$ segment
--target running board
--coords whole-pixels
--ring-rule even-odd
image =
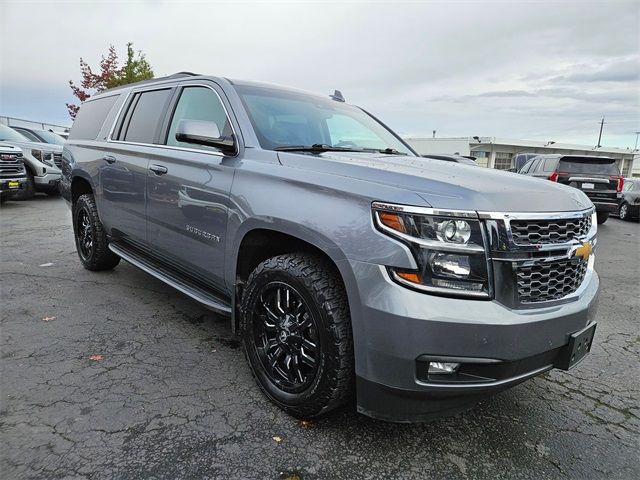
[[[154,264],[139,254],[118,244],[110,243],[109,248],[111,251],[126,261],[169,285],[179,291],[197,301],[216,313],[222,314],[226,316],[231,316],[232,308],[229,302],[211,292],[175,273]]]

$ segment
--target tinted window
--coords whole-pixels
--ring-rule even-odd
[[[143,143],[154,143],[160,119],[171,91],[169,88],[162,90],[155,90],[136,94],[129,108],[133,108],[126,130],[124,137],[124,141]]]
[[[185,87],[175,108],[166,141],[166,145],[178,146],[190,148],[209,150],[218,150],[212,147],[177,141],[175,137],[175,132],[181,119],[186,119],[215,122],[218,126],[220,132],[223,137],[231,137],[232,133],[230,124],[223,106],[217,94],[209,88],[205,87]]]
[[[63,146],[65,142],[65,139],[56,133],[44,130],[37,130],[37,134],[43,141],[47,143],[52,144]]]
[[[634,182],[626,181],[625,181],[623,190],[626,191],[630,191],[634,190]]]
[[[544,160],[544,164],[543,171],[546,172],[552,172],[555,170],[557,161],[555,158],[548,158]]]
[[[109,112],[119,95],[112,95],[114,96],[104,97],[87,101],[82,104],[74,122],[71,131],[69,135],[69,139],[83,139],[94,140],[99,133]]]
[[[558,170],[562,172],[581,174],[591,174],[620,175],[619,169],[613,160],[609,159],[585,158],[583,159],[561,159],[559,165]]]

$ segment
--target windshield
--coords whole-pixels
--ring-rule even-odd
[[[6,141],[25,142],[29,142],[30,140],[21,134],[10,128],[4,125],[0,125],[0,141]]]
[[[65,142],[64,138],[59,135],[55,133],[44,130],[39,130],[34,132],[40,137],[47,143],[52,144],[63,146]]]
[[[565,159],[560,160],[558,168],[558,171],[576,174],[595,174],[616,175],[620,175],[619,170],[614,160],[610,159],[584,158],[586,159]]]
[[[252,124],[262,148],[272,150],[289,146],[303,146],[322,145],[353,150],[367,149],[382,150],[390,149],[408,155],[415,155],[396,136],[369,115],[358,108],[341,102],[300,93],[262,87],[244,86],[235,86],[247,110]]]

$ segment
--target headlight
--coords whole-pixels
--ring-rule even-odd
[[[399,283],[417,289],[434,293],[481,297],[489,298],[490,290],[487,258],[485,250],[482,226],[475,212],[453,211],[442,211],[424,208],[385,204],[375,201],[372,206],[376,225],[383,232],[404,241],[410,248],[413,253],[418,266],[417,270],[409,271],[391,267],[390,271],[393,278]]]
[[[53,166],[52,160],[54,156],[50,153],[48,153],[38,149],[32,149],[31,152],[32,156],[41,162],[49,166]]]

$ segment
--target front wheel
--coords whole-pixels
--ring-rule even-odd
[[[251,273],[242,297],[240,312],[242,341],[247,359],[259,386],[270,400],[287,412],[299,418],[313,418],[334,409],[347,401],[353,393],[354,367],[351,325],[345,289],[337,271],[322,258],[302,253],[280,255],[264,261]]]
[[[94,196],[90,194],[84,194],[79,197],[73,206],[73,220],[74,234],[77,251],[82,264],[86,269],[95,271],[112,269],[119,263],[120,258],[108,249],[108,238],[100,220],[95,202]]]
[[[604,224],[607,220],[608,219],[610,214],[607,212],[597,212],[597,224]]]

